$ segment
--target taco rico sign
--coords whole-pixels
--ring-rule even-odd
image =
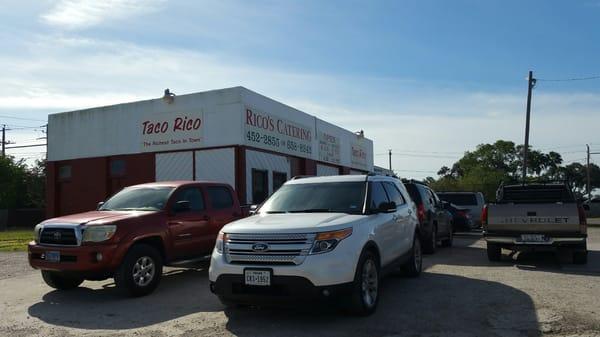
[[[141,135],[141,146],[143,152],[159,151],[190,148],[201,146],[203,138],[203,117],[201,112],[197,113],[166,113],[150,116],[141,120],[139,124],[139,132]]]

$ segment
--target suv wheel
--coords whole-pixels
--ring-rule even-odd
[[[445,247],[451,247],[453,244],[453,239],[454,227],[452,223],[450,224],[449,225],[449,233],[447,238],[443,240],[442,241],[442,246]]]
[[[423,244],[423,252],[427,254],[434,254],[437,246],[437,226],[433,225],[432,232],[430,236]]]
[[[126,290],[130,295],[135,297],[149,294],[158,286],[162,273],[162,258],[160,254],[154,247],[144,244],[137,244],[132,247],[126,255],[121,265],[115,275],[115,282],[118,288]]]
[[[487,253],[489,261],[500,261],[501,259],[501,248],[499,245],[487,242]]]
[[[350,297],[350,303],[349,308],[352,314],[363,316],[367,316],[375,312],[378,303],[379,295],[379,270],[378,261],[374,253],[367,250],[362,253],[358,263],[352,288],[352,293]]]
[[[51,287],[60,290],[67,290],[76,288],[85,280],[81,277],[78,277],[58,272],[48,271],[42,270],[42,277],[46,284]]]
[[[416,277],[420,275],[422,268],[422,255],[421,244],[417,234],[415,234],[413,241],[413,246],[411,252],[411,256],[407,262],[402,266],[402,269],[405,274],[410,277]]]

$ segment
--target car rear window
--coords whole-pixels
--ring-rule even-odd
[[[438,196],[441,200],[449,202],[453,204],[461,206],[472,205],[477,205],[477,200],[475,194],[465,193],[438,193]]]
[[[559,184],[550,184],[546,185],[540,184],[533,184],[531,185],[526,185],[506,186],[500,189],[498,196],[498,202],[503,203],[558,203],[556,202],[568,203],[575,202],[575,199],[567,185]]]
[[[405,186],[413,202],[417,203],[415,204],[420,204],[422,199],[418,190],[417,186],[414,184],[406,184],[405,182]]]

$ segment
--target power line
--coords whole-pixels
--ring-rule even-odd
[[[591,80],[600,79],[600,76],[589,76],[587,77],[572,78],[558,79],[544,79],[536,78],[537,81],[552,82],[561,82],[576,81],[580,81]]]
[[[19,120],[31,121],[46,122],[46,120],[33,119],[27,118],[19,117],[4,115],[0,115],[0,117],[5,118],[7,118]]]

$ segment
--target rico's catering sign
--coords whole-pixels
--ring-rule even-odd
[[[246,108],[244,115],[244,140],[246,145],[289,154],[298,156],[311,158],[313,153],[312,142],[314,136],[313,128],[308,126],[249,108]]]
[[[161,151],[178,149],[193,148],[201,146],[203,142],[203,127],[204,121],[202,112],[180,112],[178,113],[163,113],[145,117],[141,119],[139,126],[139,131],[141,135],[141,147],[143,152]]]

